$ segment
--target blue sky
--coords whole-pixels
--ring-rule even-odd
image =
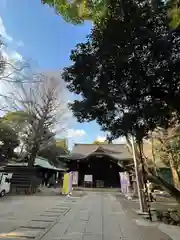
[[[82,25],[76,26],[66,22],[59,16],[54,13],[54,10],[45,5],[42,5],[40,0],[0,0],[0,34],[4,36],[9,47],[9,54],[13,55],[14,57],[28,59],[32,64],[34,66],[42,71],[57,71],[71,64],[69,57],[71,49],[73,49],[77,43],[82,42],[90,31],[91,23],[87,22]],[[100,139],[106,135],[100,131],[100,127],[95,123],[78,124],[75,120],[69,132],[69,143],[71,148],[74,142],[83,143],[90,143],[97,139]]]

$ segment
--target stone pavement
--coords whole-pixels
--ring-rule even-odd
[[[155,226],[138,226],[135,221],[133,221],[121,204],[111,193],[90,193],[85,196],[80,198],[62,198],[57,201],[53,200],[52,196],[52,205],[49,204],[49,208],[43,209],[41,205],[41,213],[39,212],[35,215],[30,217],[28,222],[25,221],[20,225],[10,232],[2,234],[0,239],[7,239],[11,240],[15,239],[28,240],[26,239],[39,240],[102,240],[153,240],[168,240],[170,239]],[[46,202],[46,197],[42,197],[42,205]]]
[[[46,196],[48,197],[42,196],[26,196],[18,195],[16,196],[5,196],[4,198],[0,198],[0,239],[23,239],[22,237],[23,235],[25,239],[32,238],[38,231],[41,232],[45,230],[48,227],[56,220],[56,216],[46,216],[53,207],[64,202],[65,197],[57,196]],[[60,208],[58,214],[58,216],[64,215],[65,211],[69,210],[69,207],[65,209]],[[18,230],[19,234],[16,234]],[[25,238],[26,234],[28,238]]]

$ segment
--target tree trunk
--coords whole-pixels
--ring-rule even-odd
[[[173,181],[174,187],[180,190],[180,181],[176,166],[175,167],[174,160],[172,155],[171,153],[170,160],[169,161],[172,174]]]
[[[177,170],[173,165],[171,168],[171,169],[173,180],[174,186],[178,189],[180,190],[180,185],[179,176]]]
[[[137,184],[136,181],[133,181],[133,186],[132,184],[133,188],[133,192],[132,197],[137,198],[138,196]]]
[[[141,193],[143,201],[143,210],[144,212],[148,212],[148,206],[144,190],[145,188],[147,191],[146,181],[147,181],[146,177],[146,173],[144,165],[143,154],[142,155],[143,150],[142,147],[142,143],[140,140],[138,143],[139,156],[140,160],[139,158],[142,168],[143,169],[139,170],[140,180],[140,185]]]
[[[144,174],[142,170],[139,170],[140,180],[140,187],[141,193],[143,204],[143,212],[148,212],[148,207],[145,195],[144,188],[145,183],[144,180],[145,182],[144,175]]]
[[[35,159],[37,155],[39,148],[38,144],[36,143],[35,143],[31,151],[28,163],[28,167],[33,167],[34,165]]]
[[[154,141],[153,134],[151,131],[151,144],[152,158],[153,163],[155,172],[156,172],[156,175],[158,175],[157,167],[156,164],[156,160],[154,148]]]
[[[162,186],[164,190],[168,192],[179,204],[180,202],[180,191],[171,184],[170,184],[163,179],[158,175],[156,175],[155,171],[152,172],[148,167],[148,165],[145,165],[145,170],[147,174],[149,180],[158,185]],[[129,150],[131,150],[130,146],[130,142],[128,138],[126,138],[127,140]],[[137,151],[136,155],[138,159],[139,157],[139,153]]]
[[[133,189],[132,193],[132,197],[134,198],[138,198],[138,190],[136,178],[135,174],[133,172],[132,179],[132,191]]]
[[[167,182],[159,176],[154,176],[152,173],[148,172],[148,179],[154,183],[159,185],[163,187],[163,189],[169,193],[176,201],[180,203],[180,191],[172,185]]]

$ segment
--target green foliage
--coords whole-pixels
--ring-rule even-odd
[[[14,155],[14,150],[19,144],[18,136],[16,132],[6,123],[1,119],[0,122],[0,163],[5,162],[12,158],[15,154]]]
[[[169,7],[168,13],[171,20],[170,22],[170,26],[173,28],[176,28],[180,26],[180,7],[179,0],[168,0],[167,3]]]
[[[180,169],[180,126],[177,126],[172,129],[171,130],[169,134],[161,134],[161,137],[159,137],[156,146],[156,150],[159,154],[161,159],[165,165],[170,166],[170,161],[172,161],[174,167],[178,170]]]
[[[170,11],[169,16],[171,17],[171,21],[170,26],[173,28],[179,27],[180,25],[180,8],[174,8]]]
[[[69,152],[68,148],[67,139],[59,139],[57,140],[56,141],[56,146],[61,148],[65,151],[64,152],[63,154],[67,154]]]
[[[73,62],[72,66],[65,69],[64,74],[64,78],[68,85],[69,90],[81,96],[83,100],[76,100],[71,106],[74,114],[80,122],[96,120],[101,126],[102,130],[110,132],[112,138],[117,138],[122,135],[132,134],[140,141],[148,132],[158,126],[167,126],[171,116],[172,108],[179,110],[175,100],[180,97],[177,93],[177,89],[172,88],[178,86],[180,82],[179,75],[179,60],[178,55],[171,55],[175,48],[179,47],[168,30],[169,22],[166,13],[167,9],[162,1],[157,1],[152,4],[146,1],[139,5],[135,1],[127,0],[122,2],[117,0],[112,3],[108,8],[109,14],[107,14],[104,21],[94,26],[91,34],[85,43],[78,44],[75,50],[73,50],[70,58]],[[123,12],[123,18],[121,17]]]
[[[179,108],[180,94],[179,90],[180,82],[180,57],[179,52],[180,50],[179,33],[178,29],[169,31],[169,20],[167,16],[167,7],[163,1],[141,1],[140,5],[138,1],[126,0],[123,1],[117,0],[112,2],[108,9],[109,13],[102,23],[95,25],[90,35],[85,43],[78,44],[71,54],[72,66],[65,69],[63,77],[67,83],[69,90],[80,96],[79,100],[74,101],[70,106],[79,122],[96,120],[104,130],[110,133],[108,139],[118,138],[122,135],[127,136],[127,140],[130,133],[136,137],[138,149],[137,154],[144,177],[146,172],[149,179],[155,183],[161,185],[180,202],[180,192],[174,187],[165,181],[154,171],[150,171],[147,165],[143,160],[142,147],[142,141],[144,137],[148,137],[148,133],[160,126],[167,129],[174,114],[180,119],[180,106]]]
[[[15,112],[9,112],[5,115],[3,117],[3,121],[7,123],[8,124],[9,124],[15,129],[16,129],[17,132],[21,132],[26,125],[27,127],[27,125],[29,121],[30,116],[28,116],[28,114],[26,112],[22,111],[17,111]]]
[[[107,10],[107,6],[108,2],[107,0],[89,0],[91,1],[85,0],[71,0],[73,1],[65,0],[42,0],[42,4],[47,4],[55,9],[56,13],[61,15],[67,22],[70,22],[74,24],[79,24],[85,21],[86,20],[91,20],[96,22],[104,16]]]
[[[66,149],[65,149],[59,145],[55,144],[57,143],[55,142],[53,143],[40,151],[38,154],[38,155],[47,159],[53,163],[55,164],[58,163],[58,158],[60,155],[64,155],[67,154]]]
[[[25,112],[21,111],[17,111],[15,112],[9,112],[5,115],[3,117],[4,120],[11,122],[16,122],[21,123],[27,121],[28,117],[28,114]]]
[[[70,1],[66,0],[42,0],[42,4],[47,4],[55,9],[56,13],[61,15],[67,22],[72,22],[70,23],[78,24],[84,22],[84,20],[91,20],[96,23],[105,18],[110,5],[113,1],[103,0],[93,0],[89,1],[85,0],[74,0]],[[179,27],[180,23],[180,5],[179,0],[168,0],[163,2],[167,3],[166,4],[166,10],[165,14],[170,18],[170,27],[173,28]],[[157,0],[153,0],[151,1],[152,5],[157,3]],[[126,1],[121,0],[121,5],[123,5]],[[120,14],[121,17],[123,17],[123,10]]]

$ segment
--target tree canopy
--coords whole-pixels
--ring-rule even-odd
[[[3,116],[3,121],[10,125],[11,125],[11,126],[17,133],[22,131],[22,129],[26,126],[27,126],[29,119],[30,116],[26,112],[22,111],[12,111],[11,113],[11,111],[7,113]]]
[[[0,163],[7,163],[9,159],[10,159],[15,156],[14,150],[19,144],[19,142],[18,135],[14,129],[1,119],[0,120]]]
[[[84,20],[91,20],[96,21],[102,17],[105,13],[107,9],[106,5],[108,1],[106,0],[89,0],[91,1],[85,0],[75,0],[71,1],[65,0],[41,0],[43,4],[47,4],[55,9],[56,13],[61,15],[65,20],[72,23],[77,24],[84,22]]]
[[[15,111],[13,112],[9,112],[3,116],[3,119],[7,121],[12,122],[23,123],[27,121],[28,117],[27,113],[23,111]]]
[[[42,0],[40,1],[44,4],[48,4],[49,6],[54,8],[56,13],[62,16],[65,20],[66,21],[75,24],[83,23],[86,20],[90,20],[94,22],[97,22],[105,18],[109,7],[110,6],[112,1],[106,0],[89,0],[91,1],[83,0],[74,0],[70,1],[66,0]],[[164,1],[166,5],[166,10],[165,14],[170,18],[170,24],[169,22],[170,27],[175,28],[179,26],[180,24],[180,7],[179,0],[166,0],[168,1]],[[121,7],[127,1],[125,0],[121,0]],[[123,17],[123,8],[119,14],[120,17]],[[156,2],[156,0],[151,0],[152,4]],[[135,1],[138,5],[138,3],[142,1]]]
[[[171,0],[167,1],[167,2],[170,7],[168,14],[169,12],[169,16],[171,20],[170,25],[172,28],[176,28],[180,26],[180,5],[179,0]]]
[[[66,155],[66,151],[62,148],[64,147],[58,146],[57,147],[55,140],[53,144],[53,141],[52,144],[41,150],[40,151],[38,154],[38,155],[47,159],[53,163],[55,164],[58,163],[58,157],[61,155]]]
[[[56,146],[63,149],[64,153],[60,153],[63,154],[68,154],[69,151],[68,146],[67,139],[63,138],[65,139],[57,139],[56,142]]]
[[[64,78],[68,85],[69,89],[77,94],[81,95],[82,100],[76,100],[71,106],[74,113],[80,122],[95,120],[101,125],[103,130],[110,131],[113,138],[117,138],[121,135],[131,133],[135,135],[139,134],[138,138],[141,138],[147,134],[149,130],[154,128],[158,125],[163,125],[167,124],[172,112],[172,107],[177,110],[176,101],[179,97],[176,90],[171,87],[177,88],[179,84],[178,70],[179,58],[175,57],[174,51],[177,50],[177,44],[174,34],[173,38],[168,28],[168,19],[165,14],[166,9],[163,2],[158,1],[158,5],[152,5],[149,3],[138,5],[134,1],[126,0],[123,7],[124,18],[119,17],[122,9],[118,0],[109,7],[110,16],[109,14],[103,24],[94,26],[91,34],[85,43],[78,44],[75,50],[73,50],[70,58],[73,62],[72,66],[65,69]]]
[[[29,165],[33,166],[35,158],[39,152],[53,143],[55,144],[55,135],[56,133],[60,134],[65,129],[63,124],[67,119],[65,115],[67,108],[67,106],[63,97],[61,81],[60,83],[59,79],[48,76],[40,74],[38,80],[27,82],[19,82],[14,84],[14,88],[9,103],[12,109],[16,109],[16,111],[7,113],[3,119],[10,125],[14,127],[19,134],[19,138],[21,143],[20,152],[29,155]]]
[[[168,128],[171,120],[175,114],[179,122],[180,112],[179,104],[180,98],[180,71],[179,66],[180,58],[179,54],[180,46],[178,29],[174,30],[169,30],[169,19],[167,15],[167,6],[164,1],[141,1],[140,5],[138,1],[126,0],[123,1],[123,6],[121,0],[115,0],[108,7],[108,12],[101,24],[96,24],[93,28],[91,33],[86,42],[78,44],[71,54],[70,58],[73,63],[70,67],[66,68],[63,76],[68,85],[69,90],[79,95],[81,100],[76,100],[70,106],[79,122],[96,120],[104,130],[110,133],[109,138],[117,138],[123,135],[127,136],[130,134],[134,135],[138,143],[140,154],[142,160],[142,151],[140,144],[145,136],[147,138],[149,132],[158,127]],[[156,178],[160,182],[162,183],[162,179]],[[162,184],[167,187],[167,183]]]

